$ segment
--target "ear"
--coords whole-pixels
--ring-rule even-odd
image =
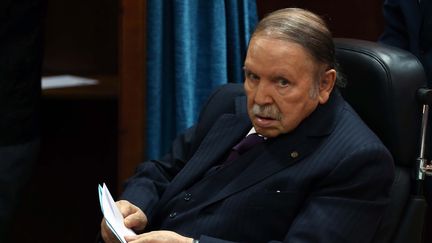
[[[326,71],[325,72],[321,77],[319,88],[319,103],[322,104],[326,103],[329,98],[330,95],[336,81],[336,71],[335,69],[331,69]]]

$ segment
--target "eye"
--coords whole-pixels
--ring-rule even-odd
[[[281,78],[277,80],[278,85],[281,87],[285,87],[289,85],[290,83],[291,82],[283,78]]]
[[[249,79],[253,80],[257,80],[260,78],[258,76],[252,73],[249,73],[248,76]]]
[[[253,73],[248,70],[245,70],[245,75],[246,79],[253,81],[255,81],[259,80],[259,76],[257,76],[257,75]]]

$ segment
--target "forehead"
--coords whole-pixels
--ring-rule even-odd
[[[247,53],[245,64],[246,69],[252,67],[257,68],[264,67],[274,69],[285,69],[291,67],[300,68],[304,70],[305,68],[315,70],[316,64],[311,55],[306,50],[303,46],[294,42],[264,36],[264,37],[259,36],[251,39]]]

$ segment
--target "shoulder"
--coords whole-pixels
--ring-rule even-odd
[[[333,144],[335,148],[335,150],[341,153],[339,162],[335,165],[334,170],[342,172],[341,174],[352,175],[368,173],[367,178],[375,176],[392,180],[393,177],[394,165],[393,159],[391,154],[379,138],[363,121],[348,103],[345,102],[341,110],[337,124],[332,134],[330,135],[329,142]]]
[[[212,110],[212,113],[234,113],[236,108],[235,105],[235,100],[239,97],[245,96],[243,85],[238,83],[229,83],[218,87],[215,89],[209,97],[206,103],[201,111],[200,118],[201,120],[203,115],[209,115],[205,113],[208,110]]]
[[[217,87],[212,93],[202,108],[196,125],[195,134],[194,144],[193,148],[197,148],[197,147],[216,121],[224,114],[230,114],[247,113],[246,106],[246,97],[244,92],[243,85],[239,83],[230,83]]]
[[[235,83],[229,83],[219,87],[212,93],[203,107],[199,115],[198,124],[202,124],[206,126],[205,124],[211,124],[218,119],[221,115],[229,113],[233,114],[237,113],[246,112],[246,98],[242,84]]]
[[[363,144],[373,143],[380,144],[385,150],[385,147],[379,138],[369,127],[362,119],[352,107],[345,101],[344,101],[338,115],[335,127],[334,136],[343,136],[347,138],[353,145],[357,147]]]

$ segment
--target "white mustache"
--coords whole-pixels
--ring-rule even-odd
[[[280,110],[274,105],[263,105],[261,106],[257,104],[254,104],[252,108],[252,111],[253,115],[261,117],[273,119],[278,121],[282,119],[282,116]]]

